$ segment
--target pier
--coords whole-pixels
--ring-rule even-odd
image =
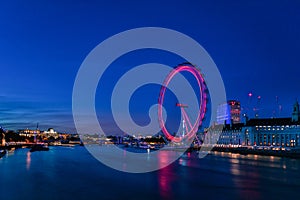
[[[0,146],[0,150],[9,150],[15,148],[15,149],[22,148],[29,148],[33,146],[34,145],[36,145],[36,143],[32,143],[20,142],[10,142],[8,143],[4,146]]]

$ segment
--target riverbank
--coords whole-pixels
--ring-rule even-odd
[[[210,150],[210,148],[207,148],[203,147],[200,149],[205,151],[208,150],[212,151],[223,152],[237,153],[243,155],[249,155],[247,154],[256,155],[270,156],[285,157],[299,159],[300,159],[300,150],[298,149],[284,150],[280,150],[262,149],[258,149],[243,147],[230,148],[228,147],[214,147]],[[198,147],[197,150],[199,150]]]
[[[249,155],[247,154],[254,155],[271,156],[284,157],[291,158],[300,159],[300,149],[291,149],[281,148],[274,150],[276,149],[258,148],[238,147],[221,147],[203,146],[199,148],[200,147],[189,147],[191,148],[178,146],[176,147],[165,147],[160,150],[166,151],[190,152],[201,151],[199,150],[206,152],[223,152],[236,153],[242,155]],[[159,150],[160,149],[153,149],[155,150]],[[139,149],[138,147],[135,148]]]

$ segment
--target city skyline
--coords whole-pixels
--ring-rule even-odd
[[[83,60],[94,47],[107,38],[120,32],[133,28],[151,26],[170,28],[181,32],[193,38],[207,50],[219,69],[224,82],[228,100],[235,99],[241,101],[242,113],[247,111],[252,118],[255,112],[253,108],[260,107],[259,116],[264,117],[279,116],[279,105],[281,109],[280,116],[292,116],[292,107],[296,99],[300,98],[298,56],[300,44],[300,15],[298,11],[300,3],[296,2],[266,1],[237,2],[233,1],[207,3],[203,1],[192,1],[188,4],[180,1],[151,2],[146,6],[134,1],[130,5],[125,2],[118,2],[119,6],[115,6],[113,2],[95,4],[83,1],[53,3],[49,2],[43,3],[27,1],[16,4],[9,2],[4,2],[0,9],[1,24],[0,41],[0,64],[1,68],[0,105],[0,124],[8,129],[34,128],[38,122],[42,128],[53,127],[60,131],[75,131],[72,116],[72,90],[76,74]],[[150,62],[160,62],[174,67],[184,61],[174,56],[159,52],[136,52],[114,64],[111,71],[108,71],[107,77],[119,77],[127,70],[139,64]],[[109,107],[101,107],[98,103],[97,110],[105,115],[109,113]],[[146,111],[138,105],[133,111],[140,115],[139,110]],[[126,65],[125,69],[119,71],[120,65]],[[147,104],[155,102],[156,98],[147,102]],[[106,88],[104,92],[109,92],[112,88]]]

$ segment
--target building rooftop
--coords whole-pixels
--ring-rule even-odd
[[[223,131],[229,131],[236,130],[237,131],[242,129],[243,126],[244,128],[244,123],[237,123],[235,124],[227,124],[223,125]]]
[[[293,125],[300,124],[300,121],[292,121],[292,118],[252,118],[254,119],[250,119],[246,124],[246,126],[269,126],[286,125]]]

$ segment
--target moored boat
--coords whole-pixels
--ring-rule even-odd
[[[32,146],[30,150],[30,152],[39,151],[49,151],[49,147],[47,145],[43,144],[36,144]]]
[[[0,158],[4,156],[6,154],[6,150],[0,150]]]

